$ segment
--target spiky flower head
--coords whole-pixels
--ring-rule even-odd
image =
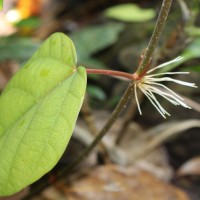
[[[139,88],[142,92],[149,100],[161,115],[166,119],[166,115],[170,116],[170,115],[163,107],[156,98],[155,94],[156,95],[162,96],[163,98],[167,100],[171,103],[175,105],[180,105],[186,108],[191,108],[185,103],[183,98],[168,87],[163,84],[162,82],[172,82],[185,86],[197,88],[197,87],[194,83],[190,83],[185,81],[183,81],[166,76],[167,75],[175,75],[179,74],[180,75],[187,74],[190,72],[172,72],[154,73],[155,71],[159,69],[167,66],[173,63],[180,61],[183,58],[179,56],[179,57],[176,58],[168,62],[162,64],[152,69],[148,70],[144,76],[135,81],[134,90],[135,88],[135,96],[138,109],[140,114],[142,114],[142,113],[138,99],[137,92],[137,88]]]

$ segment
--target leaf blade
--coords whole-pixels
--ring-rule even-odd
[[[104,13],[106,17],[107,17],[123,21],[128,22],[142,22],[150,20],[154,18],[155,16],[155,11],[152,9],[142,9],[135,4],[129,3],[125,4],[123,4],[114,6],[110,8],[106,9],[105,13]]]
[[[28,67],[24,66],[10,82],[0,99],[0,110],[4,108],[3,112],[0,113],[0,122],[3,128],[0,127],[1,132],[0,137],[0,158],[1,162],[0,175],[0,195],[4,196],[13,194],[38,179],[55,166],[65,149],[71,136],[84,96],[86,84],[86,75],[85,68],[81,67],[75,69],[74,64],[75,60],[71,59],[70,65],[66,66],[61,59],[59,63],[57,57],[52,59],[52,54],[49,52],[50,58],[46,57],[47,54],[43,54],[45,58],[38,56],[37,60],[37,53],[28,61]],[[36,82],[31,82],[30,87],[24,88],[24,83],[28,83],[31,78]],[[48,76],[41,77],[41,71],[45,72],[44,69],[49,71]],[[64,35],[59,35],[62,39],[71,41]],[[68,51],[69,54],[75,54],[73,49],[69,48]],[[49,40],[58,36],[58,34],[51,36]],[[11,111],[16,111],[17,115],[10,114]],[[53,68],[51,64],[54,59]],[[15,84],[22,84],[20,87]],[[39,93],[37,89],[39,83]],[[21,86],[22,91],[18,90]],[[22,104],[27,101],[26,105]],[[65,63],[67,58],[64,58]],[[42,46],[40,50],[45,46]]]
[[[119,37],[120,33],[123,31],[125,26],[121,23],[116,23],[112,22],[114,23],[108,23],[101,25],[93,25],[73,33],[70,37],[71,37],[76,47],[79,63],[80,64],[101,68],[106,68],[106,66],[101,62],[95,58],[92,57],[92,55],[112,45],[116,42]]]

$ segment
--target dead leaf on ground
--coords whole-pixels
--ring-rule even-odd
[[[200,156],[193,158],[188,161],[185,163],[178,169],[177,174],[178,177],[182,176],[193,175],[200,175]]]
[[[60,186],[56,189],[52,187],[43,192],[42,197],[36,200],[46,199],[51,200],[55,200],[59,195],[59,199],[78,200],[123,200],[139,200],[143,199],[154,200],[190,200],[185,193],[179,189],[173,186],[163,182],[153,176],[147,172],[140,170],[136,168],[119,167],[114,165],[107,165],[102,167],[98,167],[89,173],[75,181],[69,184],[62,183],[62,190]]]
[[[141,143],[141,138],[143,139],[147,138],[143,135],[144,130],[136,123],[132,122],[128,125],[122,141],[118,146],[115,144],[117,133],[121,126],[122,122],[121,118],[119,118],[116,123],[111,129],[107,135],[106,134],[102,141],[106,150],[109,155],[111,161],[120,165],[124,166],[136,164],[141,168],[146,170],[150,172],[163,180],[169,180],[172,178],[173,172],[168,162],[168,159],[165,150],[160,148],[156,148],[145,155],[136,162],[135,153],[139,147],[139,149],[146,149],[146,143]],[[79,119],[75,128],[74,132],[73,137],[85,145],[89,145],[94,140],[94,136],[88,131],[87,127],[83,121]],[[94,114],[95,120],[97,123],[99,129],[104,125],[105,121],[108,117],[110,113],[103,111],[96,111]],[[145,139],[144,142],[148,142]]]

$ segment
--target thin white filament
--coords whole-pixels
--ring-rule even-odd
[[[137,90],[137,84],[136,82],[134,86],[134,90],[136,101],[136,105],[137,103],[138,110],[141,116],[142,114],[140,104],[138,99]]]
[[[161,106],[157,100],[156,99],[152,99],[151,95],[147,92],[149,91],[144,90],[143,88],[139,86],[140,89],[149,100],[152,104],[163,117],[166,118],[165,115],[165,113],[166,112],[162,106]],[[165,111],[165,112],[164,113],[163,110]]]
[[[194,83],[190,83],[188,82],[175,79],[168,77],[164,77],[162,78],[149,78],[149,80],[151,80],[153,82],[161,82],[165,81],[170,82],[174,82],[178,84],[190,87],[198,88],[197,87]]]
[[[191,108],[188,106],[182,101],[178,98],[172,94],[164,92],[165,91],[159,90],[159,89],[155,87],[149,86],[152,92],[153,92],[161,96],[170,102],[175,105],[180,105],[186,108]],[[183,98],[182,100],[184,100]]]
[[[153,77],[165,75],[173,75],[177,74],[180,75],[184,74],[188,74],[191,72],[162,72],[164,73],[160,73],[144,76],[146,77],[150,77],[148,78]]]
[[[152,92],[157,94],[161,96],[172,103],[172,104],[176,105],[180,105],[176,100],[172,100],[175,98],[173,96],[158,89],[158,88],[153,87],[149,89],[153,90],[152,91]]]
[[[160,65],[159,65],[156,67],[152,69],[147,71],[147,75],[148,74],[156,70],[164,67],[171,64],[179,61],[183,59],[183,57],[179,56],[178,57],[170,61],[164,63]]]
[[[159,102],[159,100],[158,102],[152,91],[149,90],[148,92],[150,95],[152,99],[153,101],[154,99],[154,101],[157,105],[159,108],[163,113],[164,114],[170,115],[161,105]]]
[[[134,89],[136,100],[137,105],[140,115],[142,114],[141,109],[138,98],[137,91],[137,86],[149,100],[152,104],[165,119],[167,115],[171,116],[170,115],[162,106],[157,99],[155,95],[158,95],[162,97],[166,100],[168,101],[175,106],[180,105],[186,108],[190,108],[184,101],[184,99],[175,92],[168,87],[159,82],[172,82],[185,86],[197,88],[197,87],[194,83],[190,83],[185,81],[183,81],[169,77],[158,77],[161,76],[168,75],[172,75],[179,74],[177,75],[189,74],[189,72],[162,72],[164,73],[160,73],[149,75],[144,76],[141,80],[135,83]],[[162,64],[146,72],[148,74],[156,70],[164,67],[176,62],[177,62],[184,58],[180,56],[168,62]]]
[[[156,85],[162,87],[174,95],[178,98],[182,100],[184,99],[172,90],[166,86],[162,84],[156,82],[146,81],[147,84],[152,85]]]

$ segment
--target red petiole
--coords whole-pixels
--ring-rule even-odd
[[[111,76],[121,77],[131,80],[137,80],[139,79],[138,75],[134,73],[134,74],[124,72],[112,70],[95,69],[86,69],[87,74],[101,74]]]

